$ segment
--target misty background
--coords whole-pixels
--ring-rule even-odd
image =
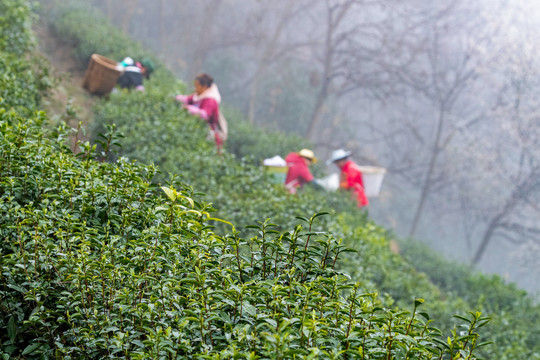
[[[182,79],[189,83],[197,73],[206,72],[215,77],[226,106],[239,109],[246,119],[261,128],[298,134],[312,140],[317,157],[325,160],[335,148],[343,147],[353,151],[353,157],[358,164],[383,166],[388,170],[380,197],[371,200],[369,211],[371,217],[400,236],[419,239],[448,258],[474,264],[482,271],[496,273],[537,295],[540,288],[540,107],[540,63],[537,43],[540,38],[540,3],[523,0],[485,0],[471,1],[449,0],[239,0],[88,0],[103,11],[121,30],[142,42]]]

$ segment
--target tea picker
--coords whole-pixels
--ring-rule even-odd
[[[92,54],[83,80],[83,87],[89,92],[95,95],[101,96],[109,94],[111,91],[115,92],[117,83],[121,88],[134,89],[140,91],[144,91],[143,80],[144,77],[148,78],[155,68],[154,64],[150,59],[144,58],[139,62],[135,62],[131,57],[126,57],[123,61],[119,63],[102,55],[96,54]]]
[[[222,147],[228,136],[228,127],[227,122],[220,110],[221,97],[219,90],[212,77],[207,74],[203,73],[196,76],[194,82],[195,92],[190,95],[186,95],[180,94],[175,97],[177,101],[183,104],[182,107],[186,109],[189,114],[196,116],[207,122],[209,129],[209,139],[214,139],[218,154],[222,154]]]
[[[355,198],[359,207],[364,207],[368,206],[369,202],[364,190],[364,184],[362,174],[362,172],[357,164],[350,160],[351,152],[343,149],[334,150],[331,157],[327,162],[328,165],[334,163],[340,170],[340,175],[339,188],[351,191]]]
[[[127,57],[118,64],[118,69],[123,71],[123,74],[119,77],[117,82],[120,88],[129,89],[134,89],[137,91],[144,91],[143,78],[149,79],[151,73],[154,71],[155,67],[153,61],[147,58],[143,58],[140,62],[135,62],[131,57]]]
[[[318,180],[314,178],[309,169],[310,164],[318,162],[312,150],[306,149],[302,149],[298,152],[293,152],[288,154],[285,159],[288,169],[285,181],[285,186],[289,192],[289,193],[294,194],[306,184],[315,185],[313,186],[319,187]]]

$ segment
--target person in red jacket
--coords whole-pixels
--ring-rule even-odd
[[[285,159],[288,169],[285,181],[285,186],[289,192],[289,193],[294,194],[305,184],[311,183],[315,180],[309,169],[309,165],[316,162],[317,160],[312,150],[306,149],[301,149],[298,153],[294,152],[287,155]]]
[[[331,159],[327,163],[334,163],[341,169],[340,178],[340,188],[352,191],[357,201],[358,207],[363,207],[368,206],[369,203],[364,191],[364,185],[361,171],[353,161],[349,159],[351,152],[341,149],[333,151]]]
[[[214,139],[217,147],[218,153],[221,153],[222,146],[226,136],[226,134],[220,126],[220,116],[219,105],[221,101],[221,96],[213,78],[207,74],[198,74],[194,81],[195,93],[191,95],[177,95],[176,100],[183,103],[183,107],[191,114],[199,117],[207,122],[210,129],[211,135]]]

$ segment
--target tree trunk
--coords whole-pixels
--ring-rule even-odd
[[[250,96],[248,114],[248,120],[251,124],[255,124],[255,118],[256,96],[257,98],[259,80],[261,76],[260,71],[257,71],[251,84]]]
[[[480,245],[473,258],[472,263],[474,265],[478,264],[486,249],[488,244],[490,241],[496,228],[498,227],[500,221],[503,217],[505,213],[503,212],[498,215],[494,218],[492,220],[489,224],[487,229],[482,238]]]
[[[110,22],[112,19],[112,0],[107,0],[106,4],[107,12],[107,17]]]
[[[137,8],[136,4],[134,0],[132,0],[127,2],[123,8],[124,10],[124,15],[122,18],[122,27],[121,27],[124,34],[129,34],[130,32],[130,28],[131,20]],[[132,55],[125,55],[128,56],[134,56]]]
[[[166,39],[167,35],[165,27],[165,7],[166,5],[164,4],[165,0],[159,0],[159,23],[160,29],[159,31],[160,37],[159,41],[160,45],[160,50],[162,54],[165,53],[166,45]]]
[[[437,130],[435,142],[434,147],[429,166],[424,183],[421,194],[419,203],[415,213],[414,219],[410,230],[409,237],[413,237],[415,235],[421,216],[425,202],[428,196],[437,159],[440,153],[440,145],[442,134],[443,127],[445,118],[444,117],[444,112],[445,106],[441,103],[439,111],[439,117]]]
[[[201,72],[209,52],[211,44],[213,25],[215,23],[215,19],[218,13],[223,0],[213,0],[207,8],[205,12],[204,21],[201,25],[198,44],[195,44],[195,49],[188,73],[190,78],[194,78],[197,74]]]
[[[270,42],[266,47],[259,61],[259,65],[255,73],[251,86],[248,114],[248,120],[251,124],[255,124],[256,100],[260,79],[266,71],[269,66],[273,54],[274,54],[277,47],[277,43],[285,26],[289,20],[292,13],[293,8],[288,6],[287,11],[276,28]]]
[[[514,189],[511,194],[505,205],[498,215],[497,215],[491,220],[478,249],[473,259],[473,264],[477,264],[480,260],[493,236],[494,231],[499,227],[503,218],[511,213],[519,204],[521,202],[528,197],[531,191],[535,191],[538,175],[536,172],[532,172],[530,176]]]
[[[334,50],[332,42],[332,39],[335,28],[332,21],[332,14],[329,10],[328,17],[328,28],[326,33],[324,62],[322,75],[323,81],[319,92],[317,96],[314,108],[311,117],[310,123],[307,130],[307,138],[315,142],[318,128],[321,121],[323,109],[329,90],[331,83]]]
[[[338,43],[344,39],[334,39],[334,35],[336,34],[341,23],[350,9],[356,2],[356,0],[349,0],[340,5],[331,6],[330,2],[326,1],[327,11],[327,25],[324,50],[323,79],[323,83],[317,97],[307,132],[307,138],[315,142],[319,126],[322,118],[325,101],[331,89],[334,73],[334,58],[336,54]]]
[[[326,76],[323,82],[323,84],[317,96],[315,105],[312,114],[310,123],[306,133],[307,138],[316,143],[316,137],[318,128],[322,118],[324,106],[326,99],[328,95],[328,91],[330,80]]]

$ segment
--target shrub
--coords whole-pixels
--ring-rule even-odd
[[[31,8],[27,1],[19,0],[7,0],[0,3],[0,75],[0,106],[7,108],[15,107],[19,111],[25,111],[29,109],[36,109],[44,92],[51,86],[46,67],[42,58],[33,52],[33,39],[31,31]],[[31,52],[33,59],[28,59]]]
[[[14,55],[21,56],[27,53],[32,43],[31,24],[31,9],[29,3],[24,0],[3,0],[0,4],[0,48],[4,54],[8,53]]]
[[[205,142],[205,124],[181,112],[170,96],[177,84],[162,74],[154,79],[146,94],[120,93],[95,107],[103,134],[101,151],[90,143],[82,144],[78,160],[65,148],[63,130],[46,134],[44,113],[32,118],[2,109],[0,119],[0,179],[2,254],[0,285],[0,337],[2,358],[100,358],[104,357],[155,358],[163,357],[216,358],[400,358],[456,358],[457,354],[470,359],[481,353],[496,359],[535,358],[533,343],[506,314],[488,334],[499,343],[482,352],[476,330],[487,322],[479,313],[457,317],[448,342],[442,341],[427,312],[418,312],[422,299],[412,300],[420,292],[430,297],[428,308],[441,307],[432,314],[448,317],[450,310],[474,307],[460,300],[448,299],[423,276],[388,250],[387,233],[370,222],[341,194],[329,196],[307,189],[299,196],[288,195],[281,186],[272,184],[253,158],[216,157],[212,143]],[[110,155],[110,145],[116,143],[116,128],[125,133],[122,152],[138,163]],[[299,217],[319,210],[334,209],[332,216]],[[254,226],[244,226],[265,218],[269,213],[278,227],[263,221]],[[154,166],[139,165],[153,162],[160,165],[161,175]],[[169,183],[161,190],[156,182]],[[359,282],[349,281],[348,272]]]
[[[122,155],[141,162],[158,164],[162,172],[155,180],[162,183],[168,179],[167,174],[178,174],[184,182],[196,185],[196,190],[208,195],[194,194],[195,201],[210,201],[213,208],[219,209],[218,216],[234,223],[243,236],[249,235],[248,230],[242,230],[245,226],[269,217],[278,225],[277,230],[282,232],[295,227],[297,223],[296,216],[330,210],[335,215],[319,219],[315,231],[331,231],[336,238],[342,238],[346,246],[359,250],[358,254],[344,254],[344,261],[338,263],[341,270],[350,273],[364,291],[376,291],[382,293],[381,304],[390,307],[398,306],[405,307],[419,294],[428,299],[426,307],[438,326],[449,332],[461,324],[450,316],[454,313],[465,314],[466,310],[482,305],[476,302],[470,303],[450,292],[442,291],[431,283],[428,276],[419,273],[401,258],[388,250],[387,232],[368,222],[364,213],[358,212],[352,202],[347,201],[345,194],[323,194],[307,189],[299,196],[292,196],[286,193],[281,186],[272,184],[258,165],[266,157],[298,150],[301,140],[277,134],[269,136],[243,122],[234,114],[228,116],[231,127],[231,137],[228,143],[229,153],[221,157],[216,156],[211,142],[205,142],[206,127],[200,120],[187,116],[171,98],[178,86],[165,77],[152,83],[147,94],[123,93],[99,104],[96,108],[96,121],[102,130],[92,132],[96,134],[114,123],[124,135]],[[497,340],[497,346],[479,350],[481,354],[488,354],[490,358],[509,359],[520,349],[524,359],[533,357],[535,350],[504,336],[509,327],[497,323],[497,328],[490,331],[491,338]],[[217,227],[222,234],[227,232],[227,225],[218,222]],[[512,328],[517,330],[519,326],[515,323]],[[520,329],[515,336],[522,334]]]
[[[196,201],[192,188],[176,181],[163,188],[165,198],[152,182],[157,169],[128,162],[121,157],[116,163],[95,163],[92,147],[84,147],[79,159],[66,152],[61,131],[56,134],[57,142],[51,142],[43,131],[43,113],[33,120],[5,112],[0,112],[0,175],[2,254],[0,289],[2,299],[0,327],[7,331],[1,336],[3,357],[48,358],[215,358],[219,357],[310,358],[334,358],[346,353],[351,357],[390,358],[403,357],[429,358],[460,352],[471,356],[479,344],[476,330],[488,320],[477,314],[465,319],[467,336],[455,334],[449,344],[437,338],[441,335],[416,311],[422,300],[416,301],[412,313],[381,308],[375,294],[366,294],[335,268],[340,255],[350,250],[328,233],[313,231],[314,221],[323,214],[317,214],[281,234],[266,222],[251,228],[256,231],[249,238],[240,238],[236,230],[222,237],[212,231],[212,223],[222,221],[212,216],[213,208],[207,203]]]

